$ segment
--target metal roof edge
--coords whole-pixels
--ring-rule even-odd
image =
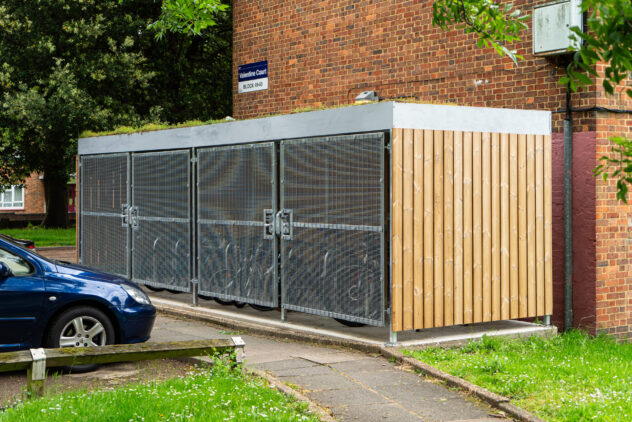
[[[519,134],[550,135],[552,131],[550,111],[459,106],[447,105],[417,104],[411,103],[394,103],[394,117],[393,126],[397,128],[410,129],[451,130],[456,131],[489,132]]]
[[[269,117],[199,126],[87,138],[79,139],[78,155],[161,150],[238,144],[286,139],[334,135],[338,134],[357,133],[388,130],[392,128],[394,103],[390,102],[370,104]]]

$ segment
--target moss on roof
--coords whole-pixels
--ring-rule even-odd
[[[292,114],[296,114],[315,111],[335,109],[358,106],[368,104],[366,103],[352,103],[350,104],[343,104],[331,106],[318,105],[300,108],[295,109],[288,113],[276,113],[259,116],[248,119],[233,119],[229,117],[224,119],[203,121],[195,120],[175,124],[159,123],[149,123],[139,127],[122,126],[110,131],[105,131],[97,132],[88,130],[81,133],[79,138],[86,138],[115,135],[140,133],[160,130],[210,125],[235,121],[251,120],[278,116]],[[425,104],[446,105],[457,105],[452,103],[446,103],[427,101],[420,101],[414,98],[398,98],[396,99],[389,99],[383,101],[393,101],[405,103]]]

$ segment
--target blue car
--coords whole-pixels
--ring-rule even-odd
[[[155,320],[156,310],[145,293],[136,285],[129,280],[82,266],[47,259],[15,243],[0,238],[0,352],[41,347],[55,348],[60,347],[79,347],[100,346],[117,343],[136,343],[148,340]]]

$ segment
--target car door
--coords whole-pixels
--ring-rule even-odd
[[[35,343],[39,344],[39,339],[33,338],[37,325],[43,323],[40,319],[43,311],[43,303],[45,291],[41,271],[37,265],[15,250],[11,250],[0,246],[0,261],[5,263],[12,271],[12,276],[0,281],[0,351],[6,351],[29,347]]]

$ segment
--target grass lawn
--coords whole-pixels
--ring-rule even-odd
[[[217,421],[319,421],[317,417],[307,411],[307,404],[297,402],[266,385],[263,380],[243,374],[238,370],[231,370],[226,364],[219,364],[210,369],[201,369],[189,376],[160,383],[137,384],[89,393],[85,391],[76,391],[29,401],[0,413],[0,422],[19,421],[45,421],[49,422],[82,421]]]
[[[460,348],[448,349],[433,348],[422,350],[405,350],[403,353],[511,399],[514,404],[531,412],[548,421],[632,421],[632,343],[616,343],[613,339],[604,336],[592,337],[578,331],[574,331],[549,339],[536,337],[526,340],[506,340],[486,337],[481,342],[474,342]]]
[[[37,227],[26,227],[28,228],[16,229],[0,229],[0,233],[8,235],[17,238],[30,240],[34,241],[36,247],[62,246],[74,246],[76,243],[76,228],[60,229],[49,229]]]

